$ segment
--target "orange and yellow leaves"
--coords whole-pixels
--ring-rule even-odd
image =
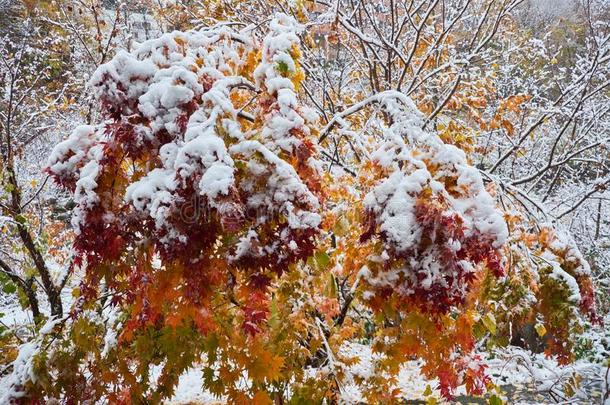
[[[281,379],[282,375],[281,371],[284,365],[284,361],[283,357],[273,354],[256,342],[255,341],[250,349],[250,357],[248,361],[247,368],[249,375],[255,383],[261,383],[277,381]]]
[[[486,122],[481,123],[481,128],[485,130],[496,130],[502,128],[507,132],[509,136],[513,136],[515,128],[512,122],[521,114],[523,104],[530,100],[530,96],[523,94],[509,96],[508,98],[501,100],[494,116],[489,122],[485,123]]]
[[[254,396],[252,399],[251,404],[254,405],[272,405],[273,403],[272,399],[270,397],[267,392],[263,391],[258,391]]]
[[[251,80],[254,70],[260,61],[261,59],[261,50],[249,50],[245,56],[244,62],[241,66],[239,73],[243,76]]]
[[[465,126],[452,120],[447,125],[440,123],[437,125],[438,135],[445,143],[454,145],[465,151],[467,153],[473,153],[476,142],[475,132]]]
[[[516,94],[518,95],[513,95],[501,101],[499,109],[500,112],[511,112],[515,114],[519,114],[522,110],[522,106],[525,102],[529,101],[531,97],[525,94]]]

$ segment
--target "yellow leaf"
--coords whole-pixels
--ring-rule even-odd
[[[328,297],[335,298],[337,295],[337,283],[334,276],[332,272],[328,272],[328,278],[325,292]]]
[[[184,46],[186,42],[185,41],[183,38],[176,36],[175,38],[174,36],[174,40],[178,45],[183,46]]]
[[[316,253],[314,257],[316,265],[319,270],[325,270],[328,265],[330,261],[330,257],[326,252],[320,251]]]
[[[347,234],[349,230],[350,225],[348,221],[345,217],[341,217],[336,223],[334,227],[333,232],[338,236],[343,236]]]
[[[438,402],[436,398],[432,397],[426,399],[426,405],[436,405]]]
[[[543,337],[546,333],[547,332],[545,326],[542,324],[536,324],[535,327],[536,332],[537,332],[540,337]]]

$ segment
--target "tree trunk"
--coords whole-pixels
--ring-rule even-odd
[[[43,287],[50,305],[52,317],[60,317],[64,314],[59,289],[54,285],[44,259],[34,242],[33,238],[25,224],[22,216],[21,197],[21,192],[11,163],[9,159],[9,165],[7,169],[9,183],[11,184],[12,213],[17,224],[18,234],[31,258],[41,279]]]

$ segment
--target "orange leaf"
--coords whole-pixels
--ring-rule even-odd
[[[258,391],[254,396],[252,399],[252,404],[255,405],[268,405],[272,404],[272,401],[268,394],[264,391]]]

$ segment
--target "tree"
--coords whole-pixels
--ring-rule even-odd
[[[540,336],[546,336],[546,350],[569,362],[571,340],[585,314],[595,321],[595,297],[587,263],[568,236],[541,221],[529,211],[537,202],[492,171],[470,163],[478,154],[473,126],[512,133],[514,117],[530,96],[519,94],[496,96],[494,79],[481,75],[478,65],[495,61],[494,37],[520,2],[458,2],[459,7],[445,8],[445,2],[425,1],[409,7],[390,2],[388,10],[350,3],[351,11],[318,1],[324,11],[313,24],[328,24],[328,40],[339,45],[337,64],[319,59],[318,46],[295,18],[280,12],[267,24],[221,23],[194,31],[174,32],[140,45],[132,53],[122,51],[93,74],[90,83],[102,116],[97,124],[80,126],[50,155],[47,172],[74,196],[74,264],[85,273],[70,317],[57,317],[44,327],[37,339],[21,350],[13,376],[12,396],[120,402],[159,401],[171,395],[180,375],[193,364],[202,367],[204,388],[235,403],[338,400],[346,384],[356,384],[370,402],[392,402],[400,394],[393,384],[401,363],[415,356],[424,360],[425,375],[438,378],[441,391],[448,399],[458,385],[465,384],[470,393],[481,394],[490,383],[474,350],[478,341],[507,344],[513,328],[533,321]],[[377,354],[373,375],[355,380],[348,369],[357,359],[341,350],[354,339],[368,339]],[[288,10],[305,20],[306,7]],[[402,30],[416,41],[399,44]],[[390,11],[391,20],[380,26],[379,16]],[[152,377],[151,368],[161,367],[160,377]]]

